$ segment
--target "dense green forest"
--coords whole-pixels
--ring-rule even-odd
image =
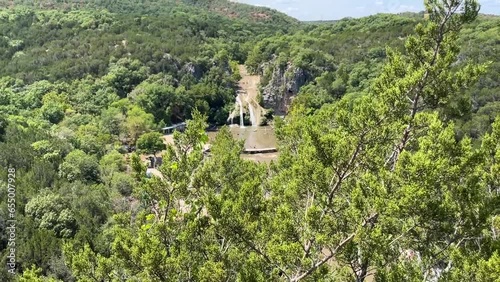
[[[485,281],[499,281],[500,269],[500,17],[477,14],[480,6],[473,0],[426,0],[426,13],[381,14],[358,19],[348,18],[331,22],[301,22],[271,9],[218,0],[66,1],[0,0],[0,219],[0,258],[7,266],[0,269],[0,281]],[[266,109],[271,120],[278,139],[279,160],[267,165],[240,158],[244,143],[234,140],[226,123],[235,106],[241,63],[260,77],[260,103]],[[162,154],[161,177],[148,177],[141,155],[153,155]],[[174,133],[175,143],[165,146],[160,131],[166,125],[187,121],[187,131]],[[208,155],[205,150],[208,125],[222,125]]]

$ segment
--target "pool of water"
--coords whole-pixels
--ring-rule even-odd
[[[230,130],[234,138],[238,140],[245,140],[245,149],[251,149],[274,148],[277,146],[277,142],[274,129],[272,126],[263,126],[255,127],[249,126],[241,128],[239,125],[231,125]],[[271,153],[267,154],[241,154],[242,158],[258,162],[269,163],[274,160],[277,160],[279,153]],[[218,132],[207,132],[210,142],[213,142]],[[165,135],[164,137],[165,143],[173,143],[173,135]]]
[[[267,126],[253,127],[250,126],[242,128],[236,125],[230,126],[230,130],[234,138],[238,140],[245,140],[245,148],[249,149],[256,148],[254,149],[269,148],[275,148],[277,144],[276,138],[274,130],[271,126]],[[211,141],[215,139],[217,132],[209,132],[208,134]]]

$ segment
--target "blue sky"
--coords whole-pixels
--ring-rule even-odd
[[[396,13],[408,11],[415,12],[423,11],[423,0],[234,0],[232,1],[262,6],[270,7],[281,11],[301,20],[332,20],[347,17],[360,17],[378,13]],[[482,6],[481,13],[492,14],[500,14],[500,0],[478,0]]]

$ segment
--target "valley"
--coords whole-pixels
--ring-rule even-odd
[[[423,281],[428,282],[497,281],[500,276],[500,197],[500,15],[482,15],[481,4],[474,0],[425,1],[425,12],[384,14],[330,21],[303,22],[275,10],[223,0],[146,0],[142,1],[0,0],[0,237],[0,258],[9,265],[0,269],[0,282],[174,281]]]

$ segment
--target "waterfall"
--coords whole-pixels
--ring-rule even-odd
[[[236,99],[237,103],[239,104],[240,114],[240,127],[243,128],[244,128],[243,110],[243,104],[241,100],[239,94]]]
[[[255,116],[254,109],[252,105],[250,104],[252,103],[248,103],[249,112],[250,116],[250,120],[252,124],[252,126],[258,126]]]
[[[227,120],[227,121],[229,124],[230,125],[234,124],[233,123],[234,117],[234,110],[229,116]]]

